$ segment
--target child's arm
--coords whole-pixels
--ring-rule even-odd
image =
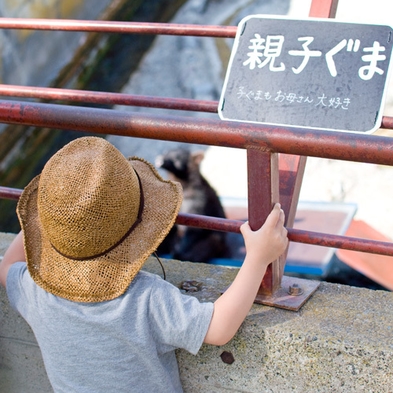
[[[214,345],[223,345],[229,341],[235,334],[251,308],[268,265],[279,257],[285,250],[288,244],[287,231],[283,225],[285,217],[280,205],[276,204],[263,225],[258,231],[252,231],[247,222],[241,226],[241,232],[244,238],[246,247],[246,256],[242,266],[234,281],[228,289],[214,304],[214,313],[207,333],[203,342]]]
[[[5,253],[3,258],[0,262],[0,284],[6,288],[6,282],[8,271],[12,264],[16,262],[21,262],[26,261],[23,242],[23,235],[22,230],[14,239]]]

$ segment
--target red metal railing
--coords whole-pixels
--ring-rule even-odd
[[[295,129],[238,122],[234,123],[207,119],[170,116],[139,115],[114,110],[0,100],[0,122],[106,134],[111,130],[110,134],[241,148],[246,149],[248,154],[249,206],[249,221],[252,228],[259,228],[270,211],[273,202],[279,199],[286,213],[290,241],[393,256],[393,243],[376,241],[292,229],[307,156],[381,164],[393,166],[393,138],[304,129]],[[116,33],[186,35],[213,37],[235,37],[237,27],[118,22],[0,18],[0,29],[15,29],[55,30]],[[206,112],[217,112],[218,102],[131,95],[123,94],[35,87],[0,85],[0,95],[6,96],[114,105],[118,104]],[[237,232],[242,222],[208,217],[181,214],[176,221],[180,224]],[[284,257],[270,266],[261,285],[260,293],[274,294],[281,281],[285,261]],[[334,17],[338,0],[313,0],[309,16],[318,17]],[[0,186],[0,198],[17,199],[21,191]],[[382,128],[393,128],[393,117],[383,117]]]
[[[393,139],[389,138],[369,135],[356,135],[348,133],[274,127],[269,127],[243,123],[224,122],[217,120],[174,116],[138,115],[115,110],[48,104],[0,101],[0,121],[11,124],[31,125],[52,128],[107,134],[109,128],[114,135],[130,136],[153,139],[164,139],[192,143],[197,142],[202,144],[251,149],[257,149],[267,152],[293,153],[302,156],[311,156],[388,165],[393,166]],[[289,236],[292,241],[375,253],[393,256],[393,243],[366,241],[362,239],[351,239],[347,237],[307,232],[289,228]],[[181,215],[178,220],[181,224],[209,227],[216,229],[235,232],[239,230],[240,222],[187,215]],[[17,199],[22,191],[0,186],[0,196],[4,198]]]
[[[193,36],[214,37],[233,38],[236,34],[237,26],[231,26],[197,25],[177,24],[130,22],[102,21],[72,20],[47,19],[11,18],[1,18],[1,24],[0,28],[7,29],[51,30],[60,31],[94,32],[113,33],[143,34]]]

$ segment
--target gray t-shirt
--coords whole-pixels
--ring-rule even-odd
[[[175,348],[182,348],[194,354],[200,349],[210,323],[213,311],[213,303],[201,303],[194,297],[183,295],[177,288],[155,275],[140,271],[123,295],[113,300],[99,303],[77,303],[52,295],[35,284],[27,270],[25,263],[16,263],[10,268],[7,279],[7,292],[11,304],[24,317],[31,327],[40,346],[48,376],[55,393],[90,393],[111,392],[122,393],[139,392],[143,393],[152,392],[169,393],[182,392],[175,353]]]

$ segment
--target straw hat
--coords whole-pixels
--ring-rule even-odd
[[[148,257],[163,240],[175,222],[182,200],[181,184],[163,180],[152,165],[142,159],[134,157],[127,159],[113,146],[103,138],[85,137],[74,140],[56,153],[46,164],[41,174],[33,179],[24,190],[18,203],[17,212],[24,234],[24,243],[28,270],[36,283],[50,293],[76,302],[98,302],[113,299],[123,294]]]

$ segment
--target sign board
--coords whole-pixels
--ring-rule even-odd
[[[239,24],[219,105],[219,115],[221,119],[275,125],[363,133],[371,133],[381,126],[383,105],[392,49],[393,33],[391,26],[346,23],[325,19],[315,19],[297,20],[286,18],[272,18],[260,15],[254,15],[244,18]]]

